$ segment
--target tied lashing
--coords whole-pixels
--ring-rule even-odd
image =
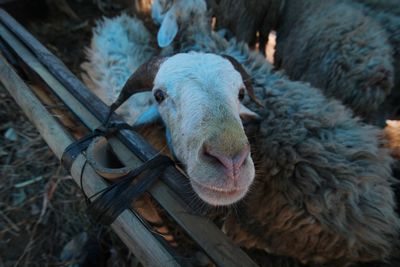
[[[163,173],[168,166],[173,166],[174,162],[169,157],[162,155],[158,155],[153,158],[143,163],[142,165],[119,178],[107,187],[91,196],[87,197],[82,186],[82,177],[86,162],[82,168],[81,175],[81,187],[88,203],[88,214],[95,222],[107,225],[111,224],[124,210],[130,207],[132,202],[152,186]],[[121,130],[134,130],[131,126],[125,123],[107,123],[106,126],[102,126],[94,130],[89,134],[69,145],[65,150],[61,159],[62,165],[69,171],[73,163],[80,153],[86,150],[94,138],[99,136],[110,137],[114,135]],[[95,197],[97,198],[92,201]]]

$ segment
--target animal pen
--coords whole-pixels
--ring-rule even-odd
[[[60,61],[9,15],[4,10],[0,10],[0,46],[1,50],[0,61],[0,85],[6,89],[38,130],[56,156],[60,159],[68,146],[99,127],[108,113],[108,107],[89,91]],[[192,190],[185,181],[185,175],[178,167],[168,166],[164,173],[148,190],[152,197],[194,241],[200,249],[204,251],[216,266],[257,266],[246,253],[234,245],[210,220],[195,213],[189,203]],[[133,209],[127,209],[111,224],[112,228],[131,251],[146,266],[187,266],[191,264],[182,259],[166,241],[154,232],[146,221]],[[107,140],[115,156],[127,169],[132,170],[155,157],[157,153],[140,135],[130,130],[121,130]],[[88,155],[80,152],[70,163],[70,171],[74,180],[89,197],[109,186],[92,164],[86,164]],[[114,113],[114,118],[118,123],[118,118]]]

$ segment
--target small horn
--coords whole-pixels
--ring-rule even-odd
[[[120,106],[128,99],[133,95],[139,92],[149,91],[153,88],[154,84],[154,80],[157,73],[161,64],[168,58],[164,57],[158,56],[160,57],[155,57],[144,63],[131,75],[124,85],[117,99],[110,107],[109,112],[105,120],[104,124],[107,124],[113,112]]]
[[[264,107],[260,100],[255,96],[253,87],[251,83],[251,78],[250,76],[243,67],[236,59],[231,56],[227,55],[221,55],[221,56],[230,61],[233,66],[240,74],[242,78],[249,96],[258,106],[263,107]]]

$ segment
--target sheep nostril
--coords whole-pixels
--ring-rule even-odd
[[[233,162],[234,168],[235,170],[239,170],[245,163],[250,153],[250,149],[248,144],[246,144],[244,148],[237,154],[233,157]]]
[[[214,160],[223,166],[225,170],[229,173],[234,175],[235,176],[240,169],[245,163],[248,156],[250,152],[249,145],[245,145],[245,147],[239,152],[235,154],[237,155],[231,156],[227,156],[222,153],[215,150],[210,146],[204,146],[203,153],[206,157]]]
[[[214,162],[219,163],[225,166],[226,164],[229,165],[229,159],[221,154],[212,149],[208,146],[204,146],[203,151],[203,155],[208,159]]]

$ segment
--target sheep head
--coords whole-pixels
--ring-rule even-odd
[[[245,107],[241,101],[247,88],[250,96],[255,100],[252,90],[246,87],[249,81],[244,82],[239,65],[231,64],[236,61],[232,58],[227,59],[219,55],[192,52],[177,54],[168,58],[156,58],[140,67],[126,83],[117,102],[121,105],[121,100],[136,92],[147,90],[151,90],[156,102],[136,120],[135,125],[142,125],[161,119],[167,130],[167,138],[171,148],[177,158],[184,164],[192,186],[201,199],[212,205],[229,205],[241,199],[247,192],[254,178],[255,173],[254,166],[250,153],[249,143],[242,124],[242,119],[255,119],[259,116]]]
[[[157,37],[158,45],[163,48],[171,44],[177,34],[179,29],[183,24],[195,24],[208,21],[207,10],[207,5],[206,1],[202,0],[154,0],[151,8],[152,18],[154,22],[161,25]],[[187,25],[183,26],[187,29]]]

